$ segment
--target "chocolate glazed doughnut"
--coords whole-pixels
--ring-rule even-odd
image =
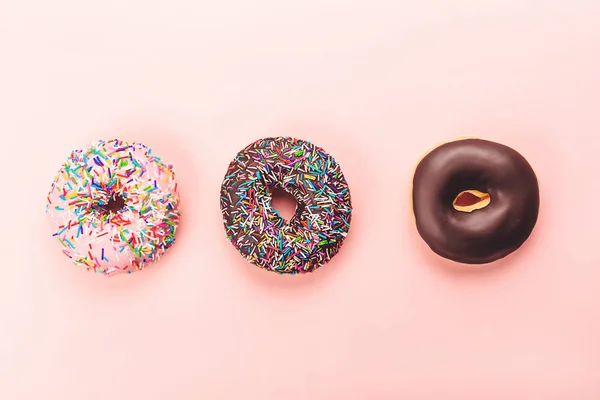
[[[463,264],[487,264],[502,258],[518,249],[529,237],[537,221],[539,206],[539,190],[537,178],[532,168],[525,158],[511,148],[498,143],[477,139],[466,139],[443,144],[425,156],[416,168],[413,181],[413,209],[419,234],[434,252],[443,257]]]
[[[261,268],[281,274],[301,274],[311,272],[329,262],[339,251],[350,227],[352,208],[349,188],[340,166],[335,159],[321,148],[303,140],[283,137],[261,139],[244,148],[230,164],[222,184],[220,202],[227,236],[245,259]],[[271,205],[272,194],[277,189],[281,189],[292,195],[297,201],[296,214],[287,222]]]

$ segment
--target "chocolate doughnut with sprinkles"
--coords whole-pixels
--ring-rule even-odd
[[[321,148],[306,141],[285,137],[260,139],[243,149],[230,164],[222,184],[220,202],[227,237],[246,260],[264,269],[284,274],[294,274],[311,272],[327,263],[340,249],[350,227],[352,211],[349,187],[338,163]],[[271,205],[273,190],[281,189],[292,195],[297,202],[296,212],[288,222]]]

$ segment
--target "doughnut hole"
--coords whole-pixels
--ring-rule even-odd
[[[466,190],[459,193],[453,201],[453,205],[454,209],[460,212],[464,212],[468,213],[485,208],[491,203],[491,197],[489,193],[482,192],[477,190]]]
[[[114,195],[110,197],[107,203],[102,207],[103,211],[109,214],[115,214],[121,210],[125,205],[125,200],[123,196],[119,194],[114,194]]]
[[[301,205],[297,201],[293,195],[289,193],[285,190],[279,187],[275,187],[272,192],[271,207],[283,218],[288,222],[297,214],[301,213]]]

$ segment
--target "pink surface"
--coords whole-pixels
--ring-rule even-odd
[[[149,1],[0,1],[0,159],[7,172],[3,178],[0,297],[0,399],[433,399],[600,399],[600,213],[595,205],[600,189],[597,147],[600,143],[600,34],[598,1],[499,0],[357,1],[328,0],[278,1]],[[319,144],[338,159],[351,186],[355,210],[351,231],[343,250],[328,266],[308,276],[280,277],[246,265],[224,236],[218,201],[219,186],[227,165],[239,149],[260,136],[296,135]],[[143,141],[174,166],[180,182],[184,213],[177,243],[153,269],[108,279],[73,267],[49,234],[43,206],[51,180],[70,150],[101,137]],[[462,135],[473,135],[509,144],[528,158],[540,177],[542,202],[539,224],[522,250],[488,269],[459,268],[434,256],[416,234],[410,208],[411,173],[421,155],[436,144]]]

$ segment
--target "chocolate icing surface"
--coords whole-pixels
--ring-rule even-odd
[[[413,209],[419,234],[434,252],[445,258],[465,264],[484,264],[498,260],[517,250],[529,237],[537,221],[539,206],[539,188],[537,178],[532,168],[525,158],[511,148],[501,144],[479,139],[466,139],[443,144],[425,156],[418,165],[413,178]],[[490,195],[492,201],[486,207],[469,213],[455,210],[453,203],[458,194],[467,190],[477,190]]]

